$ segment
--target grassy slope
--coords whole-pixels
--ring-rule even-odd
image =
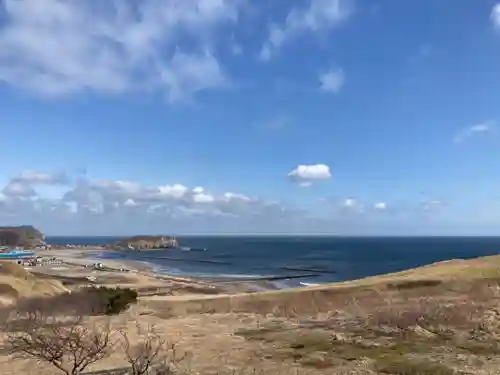
[[[9,261],[0,261],[0,302],[7,303],[12,301],[20,297],[27,297],[50,296],[67,291],[67,290],[59,281],[53,280],[45,280],[35,276],[28,272],[21,266]]]
[[[500,255],[464,260],[453,260],[440,262],[418,268],[356,280],[309,287],[245,294],[223,295],[208,296],[204,295],[196,296],[190,295],[170,297],[164,297],[156,299],[152,298],[149,302],[155,304],[169,302],[169,306],[174,314],[179,314],[203,312],[230,312],[234,311],[251,312],[258,310],[263,313],[272,311],[281,306],[298,306],[306,310],[310,309],[323,310],[328,309],[327,303],[336,296],[348,294],[354,290],[368,290],[372,291],[382,290],[388,287],[411,283],[434,283],[454,281],[463,281],[485,279],[500,279]]]

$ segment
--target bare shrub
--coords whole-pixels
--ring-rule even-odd
[[[422,280],[412,280],[402,281],[394,283],[388,283],[386,287],[390,290],[410,290],[415,289],[430,288],[438,286],[444,282],[441,280],[424,279]]]
[[[125,331],[120,331],[121,337],[121,344],[125,358],[129,364],[130,368],[129,375],[147,375],[151,374],[166,375],[173,373],[180,362],[187,358],[187,352],[179,352],[176,344],[168,342],[160,336],[153,326],[148,326],[146,330],[138,324],[136,326],[136,337],[131,339],[129,333]]]
[[[12,354],[26,358],[35,359],[50,364],[65,374],[70,375],[79,374],[89,366],[109,356],[114,345],[108,324],[87,328],[83,326],[81,317],[68,317],[64,318],[51,316],[47,316],[40,312],[34,312],[18,317],[11,322],[11,328],[7,333],[6,349]]]
[[[455,328],[464,328],[471,325],[476,319],[479,311],[478,307],[472,302],[460,303],[455,304],[437,299],[421,297],[422,298],[414,298],[408,301],[395,303],[390,300],[386,300],[386,305],[373,310],[366,318],[366,324],[369,326],[381,327],[379,326],[394,327],[403,330],[417,326],[423,327],[432,331],[440,327]]]

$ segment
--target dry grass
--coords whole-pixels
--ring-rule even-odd
[[[263,324],[238,330],[234,333],[244,338],[249,342],[259,342],[265,349],[269,358],[275,361],[286,361],[321,371],[335,370],[350,364],[356,368],[368,361],[370,370],[378,374],[409,375],[451,375],[462,369],[456,365],[459,360],[467,363],[469,373],[500,373],[500,364],[493,360],[500,355],[500,295],[497,283],[490,280],[449,280],[436,283],[413,283],[402,288],[389,287],[380,289],[353,288],[348,297],[335,299],[335,309],[326,314],[319,313],[313,318],[298,314],[287,319],[287,324]]]
[[[0,298],[6,302],[12,303],[20,297],[28,297],[53,296],[68,291],[59,281],[42,279],[28,272],[21,266],[9,261],[0,261]]]
[[[310,370],[314,373],[390,374],[399,375],[446,375],[454,373],[473,374],[500,374],[500,360],[496,360],[500,352],[500,291],[498,270],[500,257],[489,257],[470,261],[451,261],[394,274],[326,286],[264,293],[197,297],[192,299],[187,296],[143,299],[142,305],[150,310],[151,316],[168,318],[175,322],[177,316],[195,316],[199,314],[251,314],[253,320],[234,328],[234,335],[245,340],[245,345],[258,351],[265,365],[272,363],[292,369]]]
[[[453,370],[446,366],[436,362],[426,361],[420,361],[410,360],[403,358],[396,358],[392,357],[378,360],[375,365],[375,369],[379,374],[402,375],[454,375],[455,373]]]
[[[499,279],[500,256],[468,261],[451,261],[394,274],[326,286],[274,292],[230,295],[201,295],[143,296],[139,304],[120,317],[121,329],[133,329],[136,323],[156,325],[165,339],[177,341],[180,347],[191,354],[189,373],[218,374],[336,374],[370,375],[381,374],[406,375],[500,374],[500,292]],[[117,357],[112,357],[98,368],[111,368],[123,365]],[[18,375],[24,374],[18,370],[10,373]]]

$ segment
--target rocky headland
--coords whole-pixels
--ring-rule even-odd
[[[0,246],[18,247],[33,248],[45,245],[45,237],[43,233],[34,227],[30,225],[23,225],[25,226],[0,227]]]

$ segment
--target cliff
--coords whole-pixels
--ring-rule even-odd
[[[174,237],[164,236],[150,236],[142,235],[140,236],[134,236],[123,239],[119,241],[112,247],[121,249],[130,250],[157,249],[162,249],[169,248],[178,247],[178,242]]]
[[[38,246],[44,244],[44,240],[45,236],[42,232],[32,226],[28,226],[8,227],[0,227],[0,246],[16,247],[16,246],[29,248]]]

